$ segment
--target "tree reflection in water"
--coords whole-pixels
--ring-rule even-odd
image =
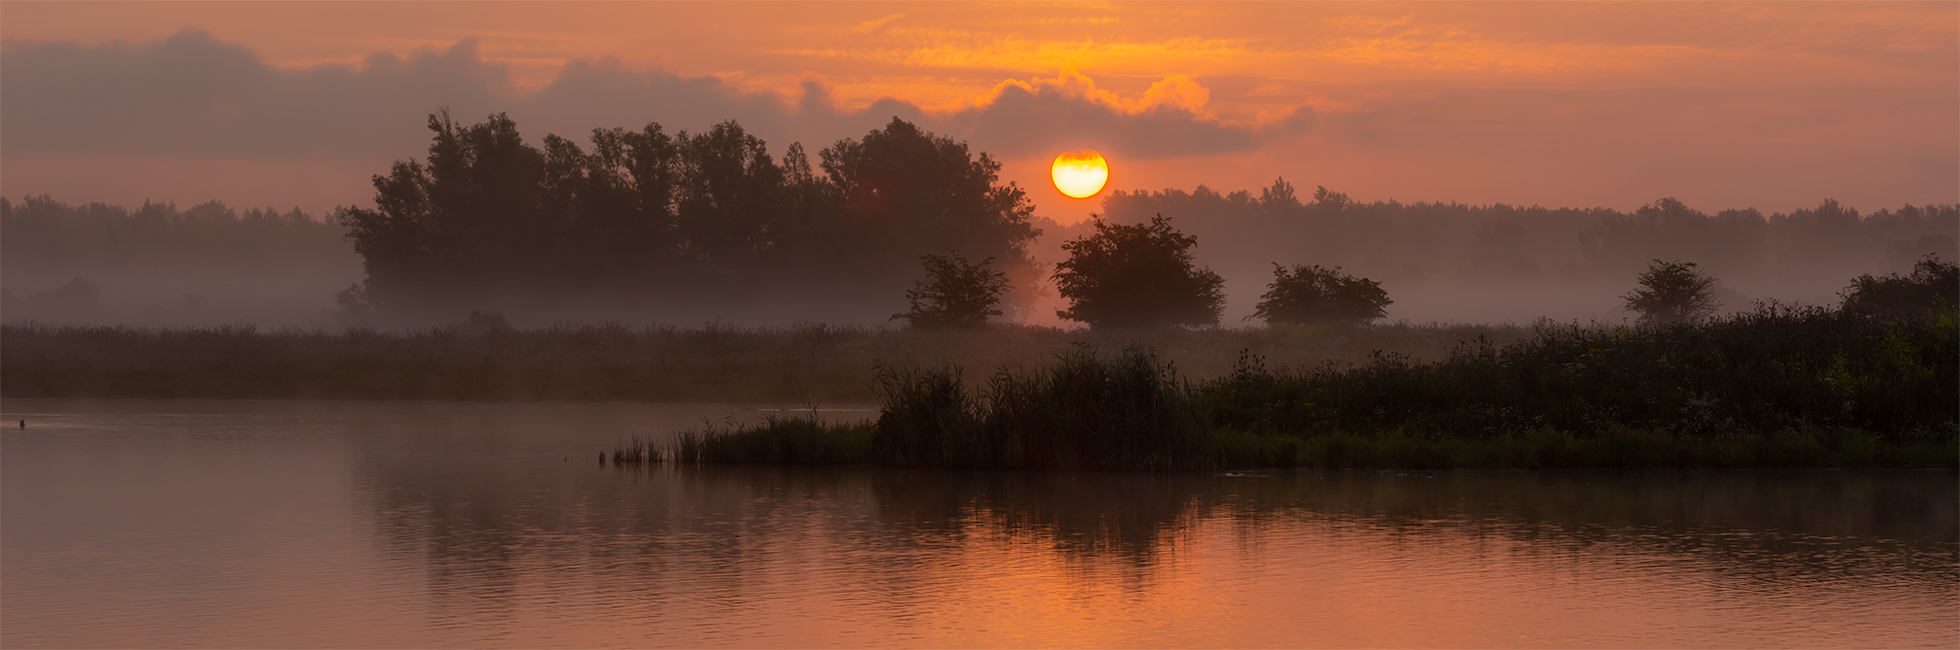
[[[402,465],[370,474],[375,519],[396,558],[426,567],[432,592],[466,596],[477,608],[495,601],[532,572],[578,572],[608,579],[692,571],[741,581],[781,568],[778,562],[866,562],[866,572],[893,575],[927,569],[961,549],[986,544],[1129,565],[1144,580],[1205,522],[1223,523],[1250,549],[1276,527],[1365,532],[1388,539],[1503,538],[1524,553],[1566,554],[1591,547],[1696,558],[1738,575],[1765,578],[1889,569],[1951,574],[1960,544],[1959,493],[1951,471],[1377,472],[1373,471],[1139,474],[841,469],[722,466],[569,470],[538,485],[510,481],[480,468]]]

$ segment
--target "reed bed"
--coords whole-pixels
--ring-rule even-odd
[[[1131,347],[1118,356],[1105,357],[1087,348],[1060,354],[1053,364],[1028,373],[998,371],[979,390],[968,390],[958,366],[943,366],[920,371],[907,368],[881,372],[882,413],[876,423],[876,449],[885,460],[898,465],[943,467],[1080,468],[1137,470],[1186,468],[1205,461],[1209,423],[1202,396],[1168,364],[1141,348]]]
[[[652,441],[635,436],[616,445],[610,456],[602,451],[599,456],[599,463],[606,464],[609,459],[612,464],[617,466],[658,464],[665,460],[679,458],[670,450],[665,449]]]
[[[694,462],[826,462],[904,466],[1137,470],[1288,467],[1737,467],[1960,466],[1960,319],[1950,312],[1908,319],[1872,319],[1823,310],[1773,307],[1700,324],[1645,328],[1539,328],[1531,339],[1502,346],[1475,341],[1432,363],[1381,353],[1364,363],[1270,370],[1262,358],[1247,351],[1224,377],[1195,381],[1181,378],[1175,365],[1138,346],[1107,357],[1087,348],[1071,350],[1033,372],[1000,370],[976,388],[955,365],[888,367],[878,375],[883,408],[877,422],[827,424],[811,418],[767,422],[718,437],[740,441],[675,457]]]

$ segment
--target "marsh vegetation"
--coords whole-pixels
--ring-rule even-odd
[[[885,368],[878,377],[882,412],[875,422],[825,423],[811,417],[768,420],[758,425],[684,432],[669,458],[687,462],[748,462],[992,468],[1137,470],[1313,466],[1331,467],[1956,466],[1960,459],[1960,324],[1951,310],[1904,319],[1874,319],[1840,311],[1765,306],[1752,313],[1710,321],[1629,328],[1539,327],[1529,338],[1503,346],[1476,340],[1431,363],[1380,352],[1367,361],[1275,370],[1248,352],[1223,376],[1193,380],[1147,349],[1132,347],[1116,355],[1077,349],[1031,372],[1002,369],[978,379],[955,365]]]

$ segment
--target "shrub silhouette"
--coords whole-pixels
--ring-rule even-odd
[[[1222,305],[1222,278],[1211,270],[1195,267],[1191,250],[1197,240],[1172,228],[1168,220],[1159,214],[1146,225],[1114,225],[1100,219],[1094,222],[1095,233],[1062,245],[1071,257],[1057,265],[1055,276],[1060,294],[1071,301],[1071,308],[1057,312],[1061,318],[1084,322],[1096,328],[1116,327],[1123,328],[1175,325],[1196,326],[1217,324]]]
[[[905,319],[914,327],[929,329],[970,328],[984,324],[989,317],[1002,314],[995,306],[1009,285],[1005,273],[990,268],[995,258],[989,257],[974,265],[956,252],[949,252],[946,256],[929,254],[920,257],[928,276],[919,281],[916,287],[905,293],[911,307],[908,312],[891,316],[892,320]]]
[[[1697,321],[1712,315],[1717,307],[1713,289],[1715,280],[1697,268],[1697,264],[1655,259],[1646,271],[1637,277],[1640,288],[1624,296],[1628,308],[1641,314],[1640,324],[1671,324]]]
[[[1927,311],[1960,306],[1960,266],[1942,261],[1935,255],[1929,255],[1915,264],[1912,274],[1902,278],[1897,272],[1880,278],[1865,273],[1855,278],[1841,294],[1843,311],[1859,315],[1897,317],[1911,316]]]
[[[1285,267],[1275,263],[1275,278],[1257,306],[1254,316],[1271,323],[1322,323],[1361,324],[1385,316],[1385,307],[1393,302],[1381,288],[1379,282],[1342,273],[1338,267],[1326,268],[1317,265]]]

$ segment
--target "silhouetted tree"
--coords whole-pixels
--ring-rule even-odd
[[[1339,268],[1324,268],[1317,265],[1285,267],[1275,264],[1273,281],[1257,306],[1254,316],[1271,323],[1319,323],[1360,324],[1386,316],[1385,307],[1393,302],[1381,288],[1379,282],[1342,273]]]
[[[1614,274],[1628,272],[1650,259],[1684,257],[1701,260],[1717,270],[1735,272],[1761,265],[1767,252],[1770,227],[1764,216],[1755,210],[1725,210],[1713,216],[1694,210],[1675,198],[1668,197],[1643,206],[1631,214],[1609,213],[1592,226],[1577,233],[1582,252],[1597,271]]]
[[[1936,256],[1930,255],[1916,263],[1910,276],[1902,277],[1896,273],[1881,277],[1865,274],[1858,276],[1841,294],[1843,311],[1864,315],[1898,317],[1917,315],[1930,310],[1951,309],[1960,304],[1960,266],[1942,261]]]
[[[1354,202],[1344,193],[1330,191],[1324,186],[1317,186],[1313,198],[1316,205],[1327,210],[1338,212],[1344,211]]]
[[[1300,208],[1302,204],[1296,196],[1294,186],[1281,177],[1276,179],[1273,185],[1268,188],[1262,189],[1258,202],[1267,212],[1274,214],[1282,214]]]
[[[672,206],[680,172],[678,145],[657,123],[636,132],[618,128],[592,130],[590,154],[574,143],[551,134],[546,137],[545,193],[554,211],[564,215],[562,261],[570,266],[565,272],[593,286],[620,289],[646,287],[663,274],[672,272],[677,262],[678,237]]]
[[[859,140],[843,139],[821,151],[821,166],[842,209],[859,255],[887,270],[934,251],[957,249],[1012,265],[1026,264],[1025,245],[1041,233],[1030,222],[1034,207],[1016,183],[998,184],[999,163],[986,153],[972,154],[966,143],[935,135],[895,117],[883,129],[872,131]]]
[[[1696,264],[1654,259],[1647,270],[1637,277],[1640,288],[1624,296],[1628,308],[1641,314],[1640,322],[1644,324],[1669,324],[1695,321],[1713,314],[1717,306],[1714,291],[1715,280],[1699,270]]]
[[[547,195],[543,181],[547,158],[545,153],[525,143],[506,114],[493,115],[485,123],[467,127],[456,124],[445,110],[429,116],[428,127],[435,133],[426,165],[413,160],[395,163],[388,176],[375,176],[375,209],[351,209],[341,213],[367,272],[365,299],[384,306],[439,300],[470,304],[523,285],[543,286],[546,275],[563,269],[560,224],[545,213]]]
[[[1060,294],[1071,301],[1071,308],[1057,312],[1061,318],[1085,322],[1094,327],[1144,327],[1170,325],[1200,326],[1216,324],[1223,302],[1221,278],[1210,270],[1195,267],[1191,250],[1197,238],[1180,234],[1161,214],[1143,225],[1116,225],[1097,218],[1094,233],[1062,245],[1070,258],[1058,264],[1055,276]]]
[[[994,307],[1009,285],[1005,273],[989,268],[994,258],[987,258],[974,265],[956,252],[949,252],[946,256],[929,254],[920,257],[928,276],[919,281],[915,288],[905,293],[911,307],[908,312],[891,316],[892,320],[905,319],[914,327],[930,329],[975,327],[984,324],[988,318],[1003,313]]]
[[[998,162],[899,119],[859,140],[843,140],[822,152],[824,176],[814,173],[801,145],[793,144],[778,164],[763,141],[730,120],[699,134],[667,134],[657,123],[640,130],[594,129],[589,148],[551,134],[539,149],[525,143],[508,117],[500,114],[474,126],[458,125],[445,111],[429,116],[432,141],[426,162],[398,161],[387,175],[375,177],[376,206],[341,212],[368,274],[365,283],[337,297],[350,314],[369,307],[386,312],[407,305],[455,314],[467,308],[511,308],[512,300],[601,294],[662,301],[753,297],[759,293],[802,293],[817,287],[869,296],[893,293],[921,253],[954,249],[980,253],[1020,270],[1029,265],[1024,245],[1039,233],[1029,222],[1033,207],[1018,186],[998,184]]]
[[[765,142],[745,132],[740,125],[732,120],[718,124],[705,134],[679,137],[681,173],[676,212],[683,240],[683,257],[695,270],[695,281],[714,283],[713,292],[734,289],[766,271],[762,264],[776,243],[775,223],[781,215],[785,176],[768,153]]]

